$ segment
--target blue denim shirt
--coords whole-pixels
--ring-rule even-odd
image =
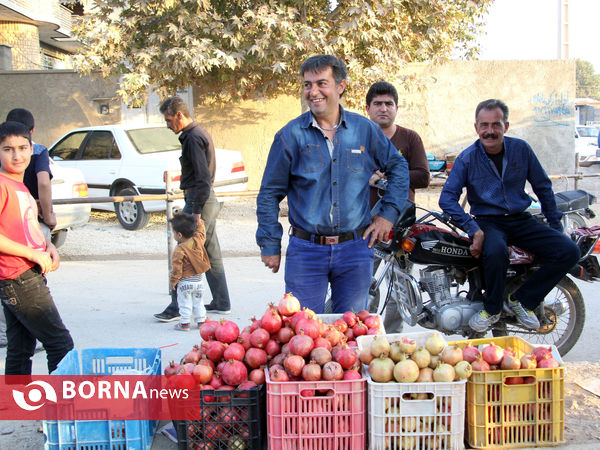
[[[313,117],[310,111],[291,121],[276,134],[269,154],[257,200],[258,229],[256,239],[263,255],[281,254],[281,239],[283,230],[278,220],[279,204],[287,195],[290,221],[292,226],[310,233],[324,235],[337,235],[371,224],[368,182],[371,175],[377,168],[388,175],[388,186],[377,214],[394,223],[407,199],[409,182],[408,166],[406,161],[384,134],[380,127],[363,116],[347,111],[340,107],[341,119],[333,139],[333,151],[330,157],[326,139],[321,130],[312,125]]]
[[[475,220],[460,207],[458,201],[464,187],[467,187],[467,199],[470,205],[470,213],[475,216],[480,215],[500,215],[520,213],[529,207],[532,200],[524,190],[526,180],[530,183],[541,205],[542,211],[551,227],[563,231],[560,221],[562,214],[557,208],[551,182],[529,144],[522,139],[504,137],[504,150],[502,177],[501,178],[494,164],[487,155],[479,139],[458,156],[440,195],[439,206],[455,220],[471,237],[479,228]]]

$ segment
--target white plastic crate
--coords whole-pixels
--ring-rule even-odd
[[[417,347],[424,347],[426,340],[432,335],[437,333],[442,339],[445,343],[447,342],[444,337],[441,333],[433,332],[398,333],[388,334],[386,335],[384,331],[383,335],[377,335],[380,336],[385,336],[390,344],[394,342],[399,342],[402,337],[410,338],[415,340]],[[375,335],[364,335],[357,338],[357,342],[359,350],[368,347],[372,341],[375,337]]]

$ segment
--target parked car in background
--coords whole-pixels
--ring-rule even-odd
[[[63,167],[50,158],[50,169],[53,176],[51,182],[53,200],[88,197],[88,187],[86,183],[82,172],[79,169]],[[53,243],[56,247],[60,247],[65,242],[69,228],[85,225],[89,220],[91,207],[89,203],[82,203],[80,204],[75,204],[53,205],[53,209],[56,215],[57,223],[56,227],[52,231],[51,237]]]
[[[141,126],[107,125],[81,128],[70,131],[49,148],[49,157],[64,166],[81,170],[86,178],[91,197],[123,196],[165,193],[166,171],[179,172],[181,147],[178,137],[167,128],[160,126]],[[247,178],[241,152],[216,148],[216,157],[215,192],[243,191],[247,186]],[[93,203],[91,208],[115,211],[120,224],[126,229],[135,230],[144,227],[149,219],[149,213],[166,210],[166,201],[162,200],[153,201],[106,203]],[[179,189],[179,175],[171,176],[173,190]],[[184,202],[182,198],[174,202],[174,208],[179,209],[183,208]]]
[[[575,127],[575,150],[579,155],[579,162],[581,166],[587,166],[600,163],[599,135],[600,131],[599,129],[593,126],[587,126],[579,125]]]

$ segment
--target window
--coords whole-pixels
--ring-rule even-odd
[[[88,132],[78,132],[69,135],[53,147],[48,155],[53,159],[58,160],[75,160],[80,147]]]
[[[108,131],[95,131],[91,133],[83,151],[82,160],[104,160],[110,158],[112,146],[114,141],[112,133]]]

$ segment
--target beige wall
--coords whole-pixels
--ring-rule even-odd
[[[424,140],[426,150],[438,156],[447,153],[458,153],[477,139],[473,125],[475,107],[479,101],[492,97],[504,100],[510,108],[510,127],[507,135],[525,138],[532,146],[548,172],[552,174],[572,173],[574,166],[574,137],[575,62],[552,60],[548,61],[501,61],[451,62],[443,65],[411,64],[402,69],[401,73],[413,79],[409,91],[400,88],[398,123],[416,130]],[[119,122],[121,118],[120,101],[110,101],[110,115],[99,115],[99,105],[93,98],[114,98],[115,87],[98,80],[83,78],[71,71],[0,72],[0,118],[4,118],[7,112],[14,107],[30,108],[37,119],[35,140],[48,146],[67,131],[75,127]],[[265,101],[248,101],[222,108],[205,108],[195,99],[195,118],[208,129],[217,147],[239,150],[243,154],[249,179],[248,189],[258,189],[266,160],[275,132],[301,113],[300,95]]]
[[[18,72],[0,72],[0,120],[4,120],[8,112],[14,108],[26,108],[32,112],[36,120],[34,139],[38,143],[49,146],[69,130],[79,127],[105,124],[118,123],[121,119],[120,101],[114,100],[110,101],[106,100],[99,101],[94,99],[115,98],[115,85],[110,85],[99,79],[91,79],[87,77],[82,77],[74,71],[20,71]],[[104,115],[99,113],[99,107],[101,103],[108,103],[110,114]]]

